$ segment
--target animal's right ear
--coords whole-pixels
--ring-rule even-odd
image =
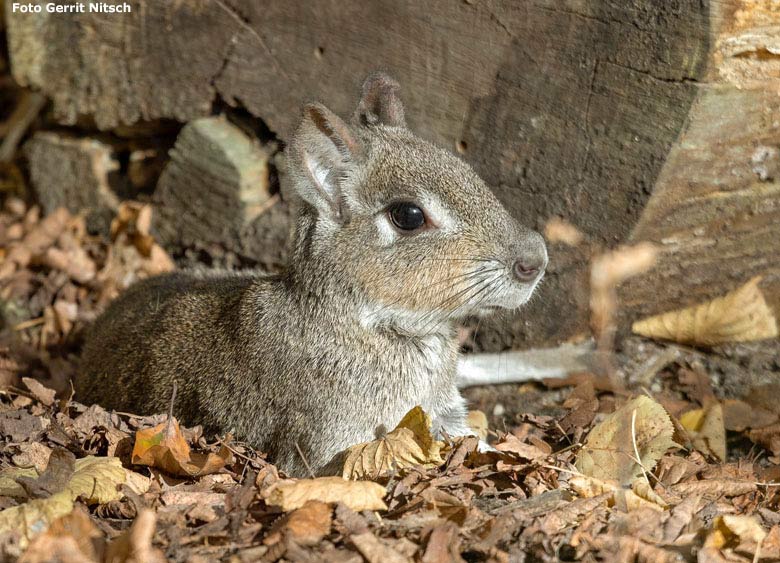
[[[399,94],[401,86],[390,76],[381,72],[375,72],[368,76],[363,83],[362,95],[354,116],[354,121],[360,125],[365,126],[384,125],[396,127],[406,127],[404,108]]]
[[[313,206],[322,214],[340,223],[348,223],[350,216],[342,190],[344,179],[349,169],[362,157],[363,147],[350,128],[336,115],[323,105],[315,103],[304,106],[302,120],[289,148],[291,175],[294,179],[295,189],[299,196]]]

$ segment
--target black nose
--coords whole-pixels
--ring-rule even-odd
[[[520,282],[530,282],[536,279],[539,275],[544,266],[544,263],[540,261],[528,260],[517,260],[513,266],[513,274]]]

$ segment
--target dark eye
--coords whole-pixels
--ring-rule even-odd
[[[426,221],[425,215],[422,209],[414,203],[408,202],[399,202],[391,205],[388,209],[388,214],[395,227],[403,231],[414,231],[424,226]]]

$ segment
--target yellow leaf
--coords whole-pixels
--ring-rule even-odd
[[[758,286],[762,278],[758,275],[739,288],[723,296],[702,304],[658,315],[635,322],[632,327],[633,332],[646,337],[673,341],[685,344],[709,346],[730,342],[741,342],[778,337],[778,330],[776,320]]]
[[[321,477],[312,479],[286,480],[279,481],[265,491],[264,496],[268,504],[281,507],[285,511],[290,511],[301,507],[311,500],[329,503],[341,502],[356,511],[367,510],[386,510],[387,507],[383,500],[386,493],[385,488],[376,483],[367,481],[352,481],[337,477]]]
[[[20,547],[25,548],[32,538],[48,529],[49,525],[55,520],[70,513],[74,506],[71,491],[63,491],[44,499],[35,499],[23,504],[0,511],[0,534],[15,531],[20,532]]]
[[[118,457],[104,457],[88,456],[75,461],[75,470],[68,482],[62,484],[62,489],[70,494],[72,501],[79,497],[89,504],[99,503],[104,504],[113,500],[119,500],[123,496],[118,490],[118,485],[125,483],[127,474]],[[27,493],[14,479],[21,477],[37,478],[37,473],[34,468],[25,469],[13,468],[8,468],[0,471],[0,494],[17,498],[27,498]]]
[[[647,494],[647,489],[640,488],[638,492],[634,490],[627,490],[613,482],[612,483],[592,477],[576,475],[570,478],[568,482],[571,489],[583,498],[591,498],[608,493],[612,495],[608,505],[620,507],[627,511],[632,511],[644,508],[648,508],[658,511],[664,510],[668,505],[656,493]],[[642,480],[636,483],[644,483]]]
[[[348,448],[342,474],[345,479],[376,478],[396,470],[421,465],[437,465],[443,462],[441,451],[444,442],[435,440],[431,432],[431,419],[418,405],[408,412],[395,429],[382,438],[369,442],[362,443]]]
[[[702,453],[713,456],[721,461],[725,461],[727,453],[726,446],[726,435],[722,404],[714,403],[705,409],[698,409],[684,413],[680,418],[680,423],[690,434],[693,447]]]
[[[677,446],[672,440],[674,430],[672,422],[662,406],[646,396],[639,396],[608,416],[591,430],[583,447],[576,458],[576,467],[585,475],[604,480],[612,480],[626,486],[646,471],[652,470],[656,462],[668,449]],[[636,451],[639,455],[639,460],[636,459]]]
[[[479,410],[469,411],[467,418],[467,423],[469,427],[480,439],[484,441],[487,439],[488,431],[488,421],[485,413]]]

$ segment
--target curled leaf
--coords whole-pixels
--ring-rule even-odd
[[[206,454],[193,453],[183,435],[178,422],[175,418],[151,428],[137,431],[131,459],[133,464],[155,467],[173,475],[188,477],[198,477],[219,471],[227,464],[232,462],[232,455],[229,449],[223,446],[217,454],[210,453]]]
[[[395,429],[382,438],[369,442],[358,444],[349,448],[343,468],[342,476],[346,479],[370,478],[374,479],[396,470],[421,465],[436,465],[442,463],[441,450],[444,442],[435,440],[431,432],[431,419],[418,405],[408,412]]]
[[[632,327],[634,333],[651,338],[674,341],[679,343],[708,346],[729,342],[741,342],[778,337],[778,330],[776,320],[765,299],[758,285],[761,280],[761,276],[756,276],[739,288],[725,295],[705,303],[679,310],[664,313],[635,322]]]

